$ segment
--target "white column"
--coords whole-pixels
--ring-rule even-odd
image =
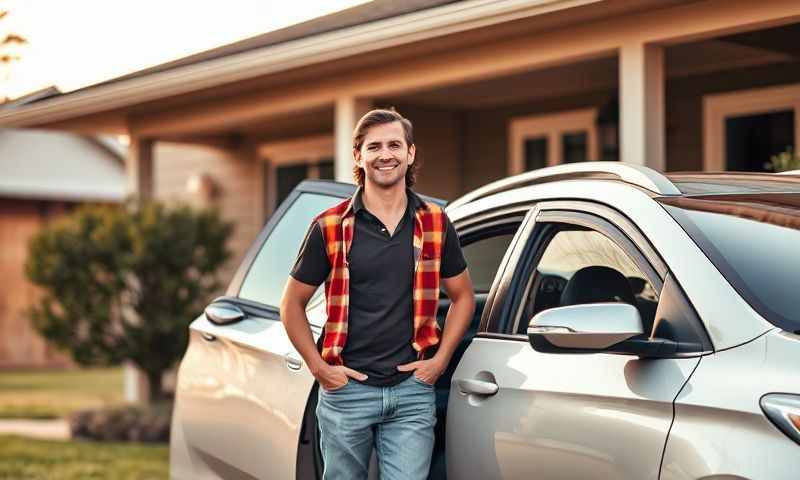
[[[665,84],[663,47],[639,42],[635,42],[621,46],[619,59],[620,107],[620,141],[621,161],[644,165],[662,172],[666,168],[664,88]]]
[[[129,188],[129,193],[144,199],[151,199],[153,195],[153,140],[140,138],[131,136],[126,165]]]
[[[131,403],[146,403],[149,399],[149,386],[146,377],[141,370],[136,367],[132,362],[127,361],[123,364],[124,386],[124,397],[126,402]]]
[[[352,134],[358,120],[371,109],[371,104],[369,100],[353,97],[340,97],[335,104],[335,116],[334,120],[335,142],[334,176],[336,180],[346,182],[353,182],[353,170],[354,162],[352,146]]]

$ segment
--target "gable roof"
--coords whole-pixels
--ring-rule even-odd
[[[0,134],[0,197],[71,201],[121,201],[125,198],[128,188],[124,164],[121,158],[106,146],[102,146],[94,139],[73,134],[38,130],[1,129]]]

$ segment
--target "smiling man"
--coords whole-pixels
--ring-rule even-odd
[[[445,369],[474,312],[473,289],[455,230],[440,206],[423,200],[412,190],[418,169],[412,123],[394,110],[371,110],[359,121],[353,134],[354,176],[359,187],[353,197],[319,214],[313,221],[284,291],[280,315],[290,339],[320,384],[317,413],[324,464],[324,479],[366,479],[372,448],[376,449],[381,480],[422,480],[428,477],[434,440],[433,429],[436,421],[434,385]],[[315,345],[304,309],[317,287],[324,282],[328,317],[319,351]],[[436,320],[440,285],[452,302],[447,315],[444,332],[440,332]]]

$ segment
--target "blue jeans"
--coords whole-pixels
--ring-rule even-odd
[[[379,387],[362,384],[352,379],[343,387],[330,392],[320,388],[316,412],[321,434],[321,449],[324,462],[323,480],[366,480],[373,446],[377,451],[380,480],[426,480],[429,471],[434,440],[433,428],[436,422],[435,399],[434,387],[419,380],[413,375],[396,386]]]

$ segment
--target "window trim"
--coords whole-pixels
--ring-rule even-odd
[[[666,265],[643,235],[626,217],[609,207],[591,202],[581,201],[545,201],[537,204],[530,210],[511,245],[512,251],[508,251],[498,272],[502,271],[502,278],[496,279],[490,292],[478,332],[477,336],[495,338],[499,334],[505,339],[512,337],[527,341],[527,336],[507,333],[514,330],[516,321],[507,322],[503,331],[497,330],[506,314],[516,319],[518,307],[507,301],[511,288],[520,286],[514,280],[520,267],[519,263],[524,252],[528,251],[532,239],[538,242],[542,240],[539,227],[544,223],[552,223],[550,219],[557,218],[563,223],[570,223],[598,230],[612,228],[627,246],[619,245],[648,277],[655,276],[658,284],[653,286],[660,293],[668,271]],[[590,222],[598,219],[599,228]],[[629,251],[631,248],[636,252],[633,256]],[[646,269],[639,264],[644,261]],[[542,246],[534,246],[538,251]],[[589,222],[583,225],[577,222]],[[542,217],[548,221],[542,222]],[[610,237],[616,242],[616,237]]]
[[[765,114],[790,109],[794,111],[795,130],[794,134],[795,152],[800,144],[800,84],[788,84],[772,87],[733,91],[721,94],[707,95],[703,97],[703,136],[704,144],[703,171],[726,171],[726,155],[725,120],[732,116]]]
[[[524,141],[531,138],[544,137],[548,140],[548,150],[547,167],[562,164],[561,136],[566,133],[581,132],[585,131],[587,136],[587,161],[595,161],[598,157],[598,133],[596,125],[597,113],[597,108],[582,109],[556,112],[548,114],[523,116],[513,118],[509,121],[508,132],[509,151],[510,155],[508,166],[509,176],[525,172],[524,151]]]

